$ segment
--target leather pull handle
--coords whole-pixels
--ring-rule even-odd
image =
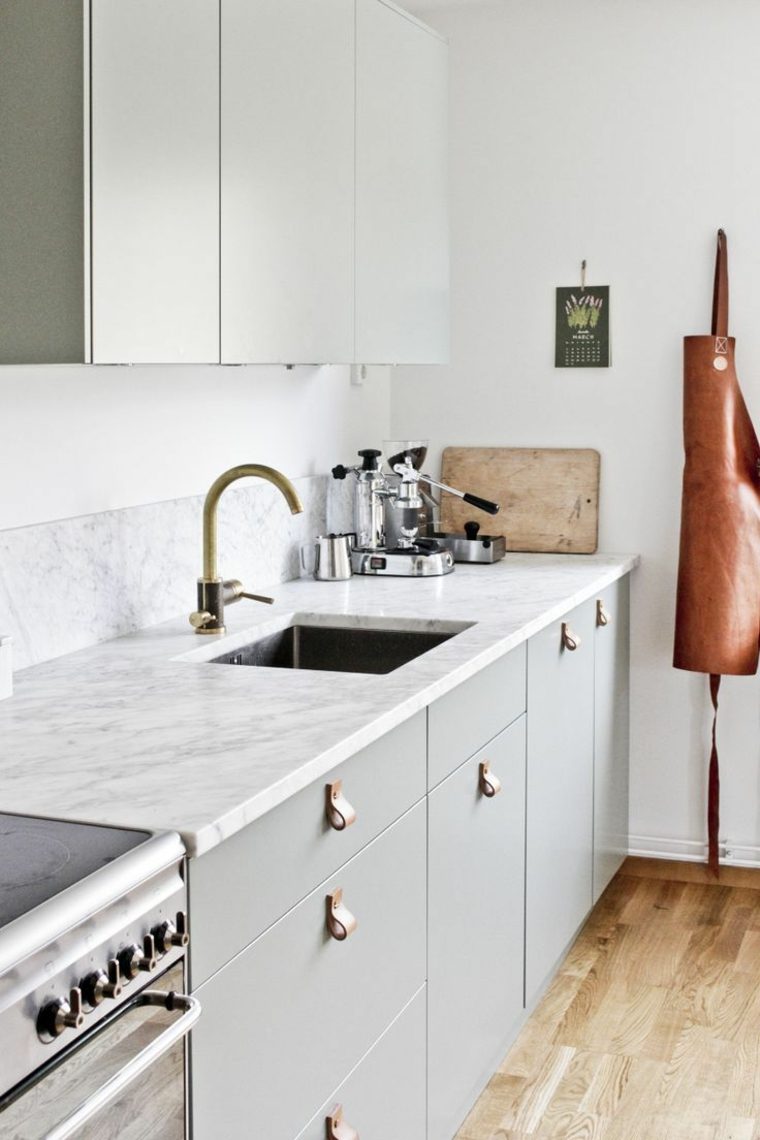
[[[611,616],[606,609],[602,599],[597,599],[597,626],[602,627],[607,626],[611,620]]]
[[[568,623],[562,622],[561,633],[562,647],[569,651],[576,651],[582,643],[580,637],[573,633]]]
[[[326,896],[326,922],[328,931],[331,937],[337,941],[344,941],[355,931],[358,924],[356,918],[343,902],[343,892],[341,888],[337,888]]]
[[[479,787],[482,794],[488,798],[492,798],[498,794],[502,789],[502,785],[499,779],[490,769],[490,764],[486,761],[479,764]]]
[[[360,1140],[359,1133],[344,1120],[343,1109],[342,1105],[336,1105],[331,1112],[326,1118],[326,1140]]]
[[[326,786],[326,817],[329,824],[335,831],[341,831],[352,825],[356,821],[357,813],[344,794],[342,780],[337,780]]]

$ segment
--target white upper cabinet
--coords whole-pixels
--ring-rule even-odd
[[[221,215],[222,362],[341,363],[435,363],[448,359],[448,252],[446,170],[447,104],[447,46],[436,34],[382,0],[222,0]]]
[[[0,309],[8,318],[0,340],[0,364],[29,362],[298,364],[443,362],[448,356],[448,247],[446,194],[447,46],[439,36],[386,0],[38,0],[25,4],[0,5],[0,152],[0,198],[15,203],[0,219],[0,262],[10,268],[0,282]]]
[[[448,294],[447,105],[448,48],[444,40],[384,0],[357,0],[356,243],[356,361],[368,363],[442,363],[448,360]]]
[[[222,0],[221,259],[222,362],[301,363],[346,362],[353,360],[354,218],[354,0]]]
[[[92,137],[92,312],[93,362],[214,362],[219,360],[219,0],[92,0]]]

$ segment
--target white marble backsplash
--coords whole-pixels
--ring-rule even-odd
[[[0,632],[13,635],[13,669],[17,670],[154,624],[195,608],[195,585],[202,568],[201,529],[203,495],[101,513],[0,532]],[[325,530],[329,521],[333,530],[348,529],[347,486],[320,474],[293,481],[304,505],[304,514],[293,517],[279,491],[263,481],[242,483],[225,491],[219,507],[219,569],[223,577],[238,577],[251,592],[266,592],[266,588],[299,576],[299,545]]]

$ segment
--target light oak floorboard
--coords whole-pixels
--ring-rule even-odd
[[[545,995],[463,1125],[458,1140],[760,1140],[760,871],[725,867],[718,882],[701,865],[629,858],[593,911]]]

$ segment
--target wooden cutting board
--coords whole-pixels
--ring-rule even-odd
[[[598,543],[598,518],[600,455],[595,449],[575,449],[447,447],[443,452],[441,480],[450,486],[501,503],[501,512],[495,516],[489,516],[451,495],[442,494],[441,525],[445,532],[463,532],[465,521],[476,520],[484,533],[506,535],[507,550],[555,553],[595,553]]]

